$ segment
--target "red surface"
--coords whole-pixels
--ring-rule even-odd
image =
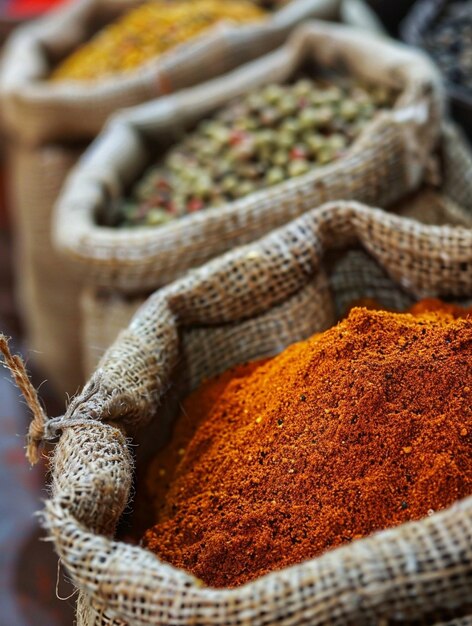
[[[2,13],[5,17],[14,18],[27,18],[37,16],[54,7],[60,4],[63,0],[11,0],[4,5]]]

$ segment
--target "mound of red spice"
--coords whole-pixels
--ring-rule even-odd
[[[186,400],[172,443],[154,460],[148,480],[154,497],[157,522],[144,536],[143,544],[169,563],[189,571],[212,587],[235,587],[269,572],[313,558],[327,550],[380,530],[431,514],[472,493],[472,318],[462,317],[458,308],[428,301],[403,314],[354,308],[346,319],[331,329],[290,347],[271,360],[238,367],[206,383]]]

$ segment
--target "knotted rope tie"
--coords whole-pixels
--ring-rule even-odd
[[[38,395],[28,376],[25,365],[21,357],[17,355],[12,355],[8,345],[8,339],[2,334],[0,334],[0,351],[3,355],[4,359],[4,366],[11,372],[16,384],[22,393],[29,408],[33,414],[33,418],[28,432],[27,439],[26,456],[31,464],[35,464],[39,459],[39,447],[44,437],[44,431],[47,420],[46,414],[40,403]]]
[[[41,441],[50,441],[56,439],[62,430],[69,427],[80,426],[99,426],[103,428],[114,428],[114,427],[101,421],[85,417],[68,417],[67,414],[53,418],[47,419],[43,426]],[[31,433],[31,427],[30,429],[30,435]]]
[[[73,413],[76,407],[73,400],[67,414],[54,418],[49,419],[41,405],[37,392],[28,375],[23,359],[17,355],[12,355],[8,343],[8,339],[0,332],[0,352],[4,358],[3,365],[11,372],[16,384],[22,393],[29,408],[33,415],[29,428],[27,436],[26,456],[31,464],[35,464],[39,459],[39,448],[43,442],[55,439],[63,429],[68,427],[98,425],[104,427],[104,423],[98,420],[81,416],[74,417]],[[90,387],[87,397],[93,395],[101,378],[97,374],[97,380]]]
[[[40,424],[35,415],[30,425],[27,437],[27,448],[26,455],[31,464],[37,463],[39,456],[39,449],[42,443],[46,441],[51,441],[57,438],[62,430],[66,428],[78,426],[99,426],[103,428],[112,428],[114,427],[101,421],[83,416],[71,417],[66,414],[53,418],[45,418]]]

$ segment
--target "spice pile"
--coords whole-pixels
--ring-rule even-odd
[[[379,109],[392,107],[395,95],[388,87],[367,85],[338,77],[336,81],[324,79],[301,79],[290,85],[272,84],[252,92],[242,99],[227,106],[212,119],[202,121],[194,132],[168,152],[162,163],[152,167],[136,187],[129,201],[122,204],[117,221],[119,225],[160,225],[180,216],[223,204],[245,196],[255,191],[303,174],[314,167],[324,165],[340,157]]]
[[[135,69],[151,59],[156,58],[178,45],[190,40],[224,19],[239,23],[251,22],[263,18],[265,14],[263,10],[248,0],[226,0],[222,2],[215,0],[151,0],[128,13],[102,30],[87,43],[67,58],[52,72],[51,79],[56,81],[68,79],[79,80],[95,79]]]
[[[165,560],[192,573],[212,587],[235,587],[278,568],[301,562],[375,531],[425,517],[472,493],[472,319],[462,310],[430,300],[414,307],[409,315],[355,308],[339,325],[302,343],[295,344],[273,359],[240,366],[208,382],[187,399],[171,445],[155,459],[148,477],[158,523],[144,535],[144,545]]]
[[[459,3],[447,4],[444,12],[424,38],[424,47],[433,57],[440,67],[448,81],[472,91],[472,1]]]

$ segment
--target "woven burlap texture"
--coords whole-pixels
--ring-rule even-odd
[[[54,229],[56,243],[84,276],[88,285],[111,287],[130,293],[153,289],[174,279],[185,271],[237,245],[249,242],[311,208],[329,200],[348,198],[386,207],[420,184],[424,166],[439,135],[439,119],[442,109],[442,94],[436,70],[424,56],[403,46],[366,32],[339,25],[312,22],[298,30],[284,47],[223,77],[196,88],[152,102],[118,116],[86,153],[70,177],[58,202]],[[281,82],[290,78],[309,61],[324,68],[343,68],[352,75],[378,83],[396,86],[401,92],[394,110],[381,112],[343,158],[332,164],[312,170],[306,174],[223,206],[208,209],[157,228],[114,229],[97,226],[96,215],[112,203],[120,200],[125,190],[142,172],[150,157],[149,143],[164,147],[217,107],[258,85],[274,81]]]
[[[310,18],[336,19],[340,17],[343,2],[339,0],[295,0],[259,23],[238,26],[229,22],[221,23],[192,41],[179,46],[157,59],[150,61],[137,70],[97,81],[65,81],[61,84],[46,81],[52,64],[65,56],[89,38],[97,29],[139,3],[135,0],[74,0],[37,21],[18,29],[5,45],[4,64],[0,79],[3,115],[8,128],[29,143],[43,143],[65,139],[82,139],[94,137],[100,130],[108,116],[120,108],[132,106],[161,95],[200,83],[270,51],[282,43],[293,28],[299,23]],[[375,28],[375,20],[369,19],[368,10],[362,6],[353,17]]]
[[[113,540],[110,534],[127,502],[132,466],[121,428],[129,433],[151,421],[162,419],[173,390],[191,391],[204,379],[236,363],[277,353],[284,347],[334,323],[336,304],[323,263],[329,250],[363,247],[399,292],[414,297],[433,296],[468,297],[472,292],[472,230],[461,227],[427,225],[354,202],[340,201],[313,210],[255,243],[230,251],[153,294],[104,356],[82,393],[71,404],[65,417],[46,424],[44,437],[52,437],[62,430],[52,463],[53,491],[44,511],[44,523],[62,561],[81,594],[79,623],[96,626],[126,624],[132,626],[205,625],[226,626],[239,624],[292,626],[340,624],[439,623],[471,614],[472,556],[472,498],[425,519],[380,533],[327,553],[312,561],[270,575],[234,590],[212,590],[141,548]]]
[[[438,179],[436,186],[424,186],[416,193],[406,197],[392,207],[392,211],[405,217],[411,217],[424,223],[440,225],[446,224],[472,227],[472,156],[468,144],[456,127],[449,123],[442,128],[440,152],[440,172],[433,177]],[[127,296],[113,290],[109,291],[92,287],[85,287],[82,292],[80,304],[82,359],[87,377],[93,372],[105,351],[116,338],[120,330],[126,327],[137,309],[145,300],[145,295]]]
[[[81,284],[72,272],[68,272],[63,258],[55,250],[52,244],[50,223],[51,211],[65,177],[79,156],[79,147],[53,145],[31,149],[16,143],[8,148],[8,182],[12,209],[11,214],[15,240],[15,288],[31,360],[40,367],[43,373],[59,393],[75,394],[83,383],[80,339],[78,331],[81,317],[77,299]]]

